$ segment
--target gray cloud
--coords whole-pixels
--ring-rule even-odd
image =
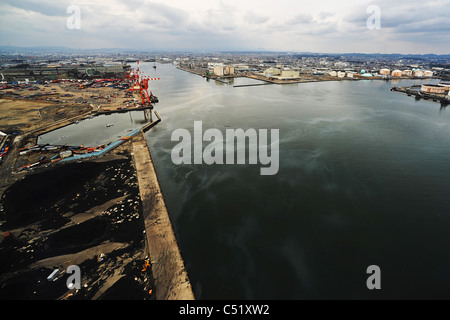
[[[145,6],[140,7],[138,11],[139,15],[138,21],[146,24],[155,25],[160,27],[169,28],[183,27],[188,21],[186,12],[180,9],[157,3],[146,3]]]
[[[324,20],[330,17],[336,16],[335,15],[335,13],[329,12],[320,12],[318,16],[319,20]]]
[[[276,50],[294,50],[340,52],[361,51],[381,48],[385,51],[401,42],[405,51],[415,47],[420,51],[425,47],[427,52],[450,53],[450,0],[429,0],[425,1],[411,0],[380,0],[353,6],[347,13],[333,12],[332,0],[318,0],[311,4],[316,10],[309,10],[307,4],[292,0],[287,0],[283,6],[273,2],[274,10],[255,9],[254,4],[240,3],[234,0],[224,1],[204,1],[200,4],[193,0],[198,12],[192,9],[189,2],[152,0],[113,0],[109,1],[65,0],[2,0],[0,4],[0,16],[2,20],[2,33],[0,37],[0,44],[20,45],[24,46],[47,45],[78,47],[121,47],[178,49],[183,48],[246,50],[261,47]],[[82,30],[68,30],[65,25],[68,5],[77,4],[81,7]],[[371,3],[381,7],[381,30],[369,30],[366,25],[368,17],[367,8]],[[266,9],[273,4],[260,0]]]
[[[246,15],[244,17],[247,22],[251,24],[263,24],[270,20],[270,17],[268,16],[264,16],[256,14],[250,11],[247,11]]]
[[[67,15],[66,12],[67,8],[70,4],[70,1],[64,0],[58,1],[40,0],[42,1],[30,0],[2,0],[7,5],[25,10],[39,13],[43,15],[50,16],[57,16],[62,17]]]
[[[447,21],[450,16],[450,1],[427,1],[423,2],[401,1],[391,1],[382,0],[373,3],[380,7],[381,13],[381,24],[382,28],[388,28],[397,29],[402,32],[408,29],[414,29],[427,28],[423,31],[442,30],[447,30],[450,25]],[[344,17],[344,21],[356,25],[365,25],[370,14],[366,11],[368,6],[361,5],[351,13]]]
[[[286,23],[290,25],[305,24],[312,23],[314,20],[311,14],[308,14],[302,13],[297,15],[293,18],[288,20]]]

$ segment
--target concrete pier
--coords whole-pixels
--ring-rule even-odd
[[[151,262],[152,270],[155,281],[155,292],[157,300],[195,300],[190,282],[177,243],[162,193],[161,192],[156,174],[144,134],[143,132],[132,139],[132,145],[133,157],[135,162],[139,186],[140,194],[142,202],[147,246]]]

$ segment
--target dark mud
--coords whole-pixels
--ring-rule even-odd
[[[121,151],[121,157],[117,160],[66,164],[30,175],[19,181],[6,190],[1,200],[3,209],[0,219],[5,222],[0,226],[0,299],[153,299],[149,291],[154,287],[150,267],[143,273],[142,270],[146,257],[142,208],[136,174],[132,159],[127,151]],[[72,259],[79,261],[82,277],[82,288],[78,290],[68,290],[65,283],[68,276],[64,271]],[[47,282],[47,277],[56,267],[62,272],[55,281]],[[109,244],[114,248],[105,254],[100,255],[95,249]],[[46,263],[49,259],[56,262],[53,266]]]

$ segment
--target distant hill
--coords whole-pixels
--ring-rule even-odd
[[[450,59],[450,54],[445,54],[441,55],[435,54],[406,54],[394,53],[390,54],[374,53],[327,53],[305,52],[281,51],[259,50],[252,51],[250,50],[229,50],[225,51],[215,50],[202,50],[197,53],[207,54],[208,53],[235,54],[240,55],[244,54],[267,55],[287,55],[307,57],[309,56],[314,57],[322,56],[325,57],[345,57],[368,58],[378,58],[399,59],[403,58],[412,59]],[[154,50],[122,48],[102,48],[96,49],[72,48],[61,46],[41,46],[25,47],[4,45],[0,47],[0,54],[9,54],[13,53],[26,54],[66,54],[85,53],[83,54],[93,53],[97,54],[102,53],[108,54],[121,53],[125,54],[154,53],[195,53],[195,51],[178,49],[180,50]]]

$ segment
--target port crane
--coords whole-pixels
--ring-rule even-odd
[[[128,78],[133,81],[133,85],[129,88],[129,92],[138,91],[140,95],[141,99],[142,106],[152,106],[153,103],[157,103],[158,99],[153,95],[151,91],[148,91],[149,87],[149,81],[154,80],[160,80],[160,78],[151,78],[142,76],[139,67],[139,59],[137,62],[137,70],[132,72]]]

